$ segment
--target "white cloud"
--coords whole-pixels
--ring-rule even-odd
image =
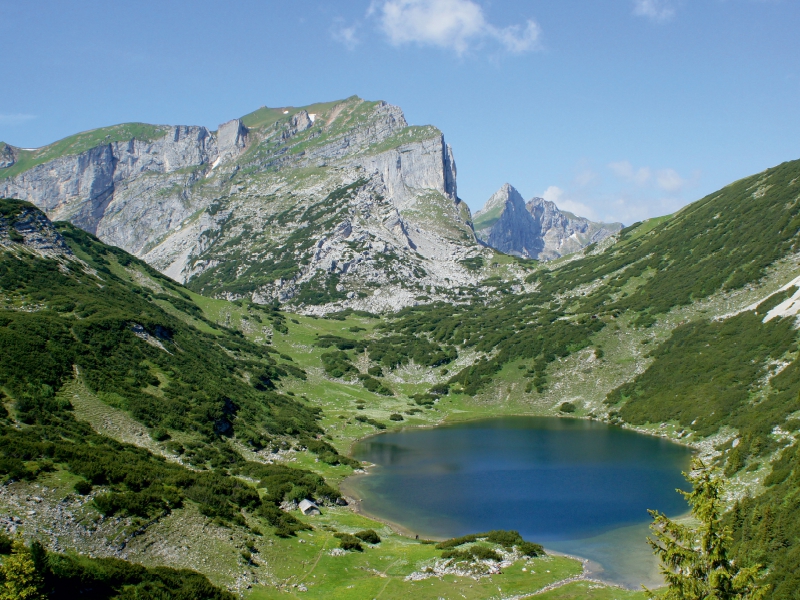
[[[686,182],[674,169],[665,169],[659,170],[656,175],[656,184],[662,189],[669,192],[676,192],[681,190],[684,186]]]
[[[565,191],[557,186],[550,186],[543,192],[541,197],[546,200],[555,203],[558,208],[572,213],[578,216],[594,220],[597,217],[595,211],[588,205],[569,199],[566,195]]]
[[[472,0],[374,0],[367,14],[378,14],[382,29],[393,45],[415,43],[453,49],[459,56],[468,51],[473,44],[483,39],[493,39],[508,51],[514,53],[521,53],[537,48],[541,30],[536,22],[529,20],[523,25],[515,25],[503,28],[496,27],[486,20],[482,7]]]
[[[674,16],[675,11],[669,0],[634,0],[634,7],[633,12],[635,15],[644,17],[656,22],[665,22],[670,20]]]
[[[36,118],[36,115],[24,114],[0,114],[0,125],[19,125]]]
[[[624,181],[634,184],[639,187],[650,186],[654,186],[666,192],[681,192],[691,180],[684,179],[677,171],[671,168],[665,168],[654,171],[649,167],[645,166],[637,169],[628,161],[611,162],[608,167],[616,176]],[[695,174],[694,179],[698,178],[700,174]]]
[[[539,26],[534,20],[528,20],[525,26],[515,25],[500,29],[494,27],[490,25],[487,26],[487,34],[495,38],[510,52],[519,54],[528,51],[537,47],[541,31]]]
[[[646,184],[651,179],[651,171],[649,167],[640,167],[639,169],[635,169],[629,161],[621,161],[617,162],[613,162],[608,165],[612,172],[620,178],[640,185]]]
[[[341,21],[337,21],[331,31],[331,35],[334,40],[344,45],[348,50],[352,50],[357,46],[360,41],[356,35],[357,25],[345,26]]]

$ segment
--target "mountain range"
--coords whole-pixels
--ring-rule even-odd
[[[22,149],[3,144],[0,165],[0,196],[24,199],[40,207],[53,219],[67,220],[107,242],[135,254],[165,274],[201,293],[234,299],[246,297],[265,304],[275,299],[317,315],[335,309],[394,310],[419,302],[419,297],[454,302],[481,280],[474,265],[496,263],[478,238],[490,247],[523,257],[549,259],[573,252],[621,228],[594,224],[559,211],[552,203],[542,203],[514,224],[513,193],[507,194],[506,209],[498,206],[500,190],[477,216],[480,226],[477,239],[469,209],[458,197],[454,154],[436,127],[409,127],[398,106],[352,98],[299,108],[261,109],[208,131],[206,127],[127,124],[84,132],[39,149]],[[520,229],[513,239],[502,231]]]
[[[526,203],[518,191],[509,184],[504,184],[486,203],[484,207],[474,215],[473,225],[477,238],[487,245],[502,252],[526,258],[541,260],[551,260],[577,252],[591,244],[599,242],[620,231],[624,226],[620,223],[596,223],[561,210],[552,202],[536,197]]]

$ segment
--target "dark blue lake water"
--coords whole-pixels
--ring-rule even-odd
[[[364,512],[400,525],[422,537],[446,538],[493,529],[516,529],[527,539],[557,550],[591,559],[595,573],[610,581],[631,586],[657,583],[656,562],[645,542],[650,507],[674,516],[686,512],[686,503],[674,489],[686,486],[680,471],[687,469],[692,452],[685,448],[657,438],[586,420],[540,417],[509,417],[386,433],[355,443],[352,457],[379,465],[368,475],[348,479],[344,489],[361,499]]]

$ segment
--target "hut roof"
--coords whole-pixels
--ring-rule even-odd
[[[314,512],[320,513],[319,507],[314,503],[308,499],[304,499],[299,503],[298,507],[303,514],[310,514]]]

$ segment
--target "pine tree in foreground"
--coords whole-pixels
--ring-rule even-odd
[[[655,510],[648,511],[654,520],[650,527],[655,537],[647,539],[661,563],[661,571],[667,583],[667,592],[656,594],[647,589],[648,597],[663,600],[759,600],[765,597],[770,587],[758,584],[760,566],[741,568],[729,558],[730,531],[722,522],[722,483],[713,470],[698,459],[693,459],[691,472],[683,474],[692,485],[692,492],[678,491],[686,498],[691,508],[691,514],[699,523],[697,528],[677,523]]]
[[[0,589],[0,600],[39,600],[44,598],[40,591],[43,583],[41,575],[37,571],[31,552],[21,540],[14,540],[11,556],[5,559],[1,567],[4,580]]]

